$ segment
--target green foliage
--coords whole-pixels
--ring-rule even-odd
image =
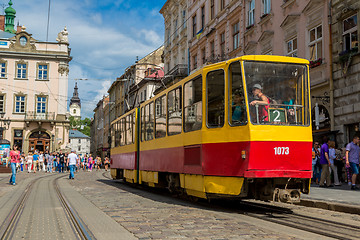
[[[69,117],[70,123],[70,129],[75,129],[79,131],[88,136],[90,136],[90,128],[91,120],[88,118],[82,119],[76,119],[72,116]]]

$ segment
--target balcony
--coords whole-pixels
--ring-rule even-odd
[[[188,65],[186,64],[177,64],[175,67],[168,71],[169,72],[165,75],[170,75],[176,77],[186,77],[188,74]]]
[[[55,119],[55,114],[54,112],[38,113],[34,111],[27,111],[25,114],[25,119],[24,119],[27,124],[28,124],[35,121],[40,123],[43,122],[53,122]]]

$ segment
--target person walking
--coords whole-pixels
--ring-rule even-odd
[[[339,182],[337,167],[335,164],[336,154],[335,143],[334,141],[330,141],[329,148],[329,153],[330,167],[330,176],[332,171],[334,178],[334,185],[337,186],[341,186],[341,184]]]
[[[31,171],[31,169],[33,165],[33,157],[32,152],[28,152],[28,156],[26,157],[27,163],[27,165],[28,173],[32,172]]]
[[[323,145],[321,146],[320,155],[320,163],[322,167],[321,179],[320,180],[320,186],[318,187],[332,187],[334,185],[331,185],[330,174],[329,168],[331,165],[329,157],[329,147],[328,145],[330,141],[329,141],[328,137],[324,136],[323,139]],[[326,182],[326,186],[325,185],[325,180]]]
[[[352,182],[351,190],[359,190],[359,189],[356,185],[356,180],[357,176],[359,173],[359,161],[360,147],[358,146],[359,142],[360,141],[358,136],[354,136],[353,139],[353,141],[349,143],[346,147],[346,166],[351,168],[353,174],[352,175],[351,184]]]
[[[68,166],[70,170],[69,179],[74,179],[74,174],[76,166],[80,165],[79,164],[79,159],[76,153],[75,154],[75,150],[72,150],[70,154],[68,155],[67,160],[67,166]]]
[[[44,155],[42,151],[41,150],[39,156],[38,160],[39,172],[41,171],[45,171],[44,159]]]
[[[58,169],[59,173],[64,172],[64,166],[65,158],[65,154],[61,152],[63,151],[61,149],[58,155]]]
[[[35,152],[33,156],[33,168],[35,174],[36,172],[36,168],[37,170],[39,156],[37,150],[35,150]]]
[[[320,153],[319,142],[315,141],[312,150],[312,166],[313,176],[312,181],[316,183],[317,184],[319,184],[321,171],[320,166],[321,168],[320,161]]]
[[[47,159],[47,172],[48,172],[52,173],[54,158],[54,153],[50,153],[52,154],[48,154]]]
[[[11,150],[9,156],[10,154],[10,162],[12,174],[9,181],[9,184],[16,185],[16,164],[19,164],[20,162],[20,151],[18,151],[18,147],[17,145],[13,145],[13,149]]]

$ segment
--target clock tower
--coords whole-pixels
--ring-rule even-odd
[[[75,85],[73,95],[70,101],[70,107],[69,105],[70,111],[70,116],[73,116],[75,119],[80,120],[81,118],[81,103],[80,99],[78,95],[78,90],[77,83],[75,83]]]

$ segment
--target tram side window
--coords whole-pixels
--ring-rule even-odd
[[[173,90],[168,93],[168,135],[174,135],[179,134],[181,133],[182,125],[182,110],[181,101],[182,103],[181,94],[181,87],[180,87]]]
[[[155,128],[156,132],[155,137],[157,138],[161,138],[166,136],[166,97],[165,95],[155,100]]]
[[[136,129],[135,131],[136,127],[136,114],[135,112],[131,115],[132,119],[132,127],[133,131],[132,132],[132,136],[133,140],[132,143],[135,143],[135,135]]]
[[[241,68],[240,62],[235,62],[230,65],[229,70],[229,80],[231,92],[229,95],[229,117],[230,125],[233,126],[245,125],[247,122],[246,106],[245,99]]]
[[[145,129],[145,107],[142,107],[141,110],[141,117],[140,115],[141,123],[141,141],[145,141],[146,130]]]
[[[115,128],[115,145],[116,147],[120,146],[121,133],[120,130],[120,121],[118,121],[114,124]]]
[[[217,70],[212,72],[208,73],[207,78],[207,125],[209,128],[222,127],[224,124],[225,96],[224,95],[225,86],[224,77],[224,70]]]
[[[132,122],[132,115],[128,115],[126,118],[126,145],[132,144],[133,142],[132,135],[133,137],[132,130],[133,132],[132,125],[133,125]]]
[[[125,118],[121,118],[123,119],[120,119],[120,129],[121,135],[120,142],[120,146],[124,146],[126,142],[125,121],[126,123]]]
[[[153,139],[154,137],[154,107],[153,103],[152,103],[145,105],[145,140],[148,141]]]
[[[112,124],[111,127],[111,148],[114,148],[116,145],[115,138],[116,134],[115,136],[116,133],[115,130],[116,130],[115,128],[116,124]]]
[[[200,76],[188,82],[184,86],[184,132],[188,132],[197,130],[201,129],[202,125],[202,77]]]

